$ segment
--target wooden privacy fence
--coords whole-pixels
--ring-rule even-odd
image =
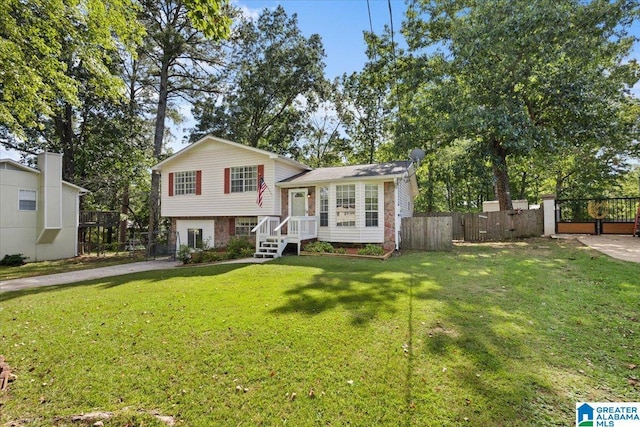
[[[535,210],[505,211],[461,214],[457,212],[447,213],[416,213],[413,218],[406,218],[402,220],[402,236],[401,246],[405,249],[432,250],[441,250],[442,245],[439,241],[447,236],[449,226],[439,220],[443,218],[449,218],[451,222],[450,228],[451,240],[463,240],[469,242],[497,241],[542,235],[544,231],[543,212],[542,208]],[[439,234],[433,230],[441,227],[446,228]]]
[[[544,233],[543,210],[539,209],[533,210],[509,211],[488,212],[472,214],[464,214],[462,219],[464,232],[464,240],[470,242],[493,241],[498,241],[535,236],[539,236]]]
[[[443,216],[441,217],[421,217],[403,218],[401,225],[401,248],[407,250],[451,250],[453,238],[452,229],[452,216]]]

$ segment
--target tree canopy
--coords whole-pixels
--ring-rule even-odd
[[[566,150],[582,149],[585,155],[593,155],[593,148],[613,147],[621,155],[631,151],[638,117],[627,113],[637,101],[628,92],[638,80],[638,63],[627,59],[634,40],[626,31],[638,12],[638,3],[630,0],[608,2],[568,0],[497,0],[477,1],[455,0],[414,0],[410,4],[404,30],[414,62],[408,73],[420,73],[426,77],[415,91],[415,97],[436,120],[433,138],[443,145],[464,137],[477,145],[477,150],[491,165],[501,209],[511,209],[511,188],[509,180],[508,159],[561,155]]]
[[[289,153],[294,150],[295,142],[305,125],[306,111],[312,109],[317,95],[325,90],[324,66],[323,59],[325,54],[320,37],[316,35],[305,37],[299,28],[296,15],[289,17],[281,5],[273,10],[264,9],[256,20],[244,17],[239,20],[233,31],[224,67],[216,80],[219,84],[219,93],[204,93],[194,110],[197,124],[191,140],[197,140],[202,135],[210,133],[255,147],[265,148],[280,153]]]
[[[29,1],[7,0],[0,4],[0,103],[0,124],[12,134],[24,139],[25,129],[41,127],[41,118],[53,115],[61,100],[77,106],[81,82],[69,71],[80,64],[87,71],[94,93],[114,96],[122,88],[121,81],[113,75],[110,66],[114,54],[123,49],[133,50],[136,43],[140,41],[144,31],[141,25],[129,17],[137,15],[138,5],[129,0],[64,0],[60,1],[48,0]]]

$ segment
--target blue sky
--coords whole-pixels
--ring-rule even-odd
[[[343,74],[361,70],[366,60],[365,50],[366,46],[363,37],[363,31],[369,31],[370,27],[367,0],[232,0],[235,5],[249,11],[253,16],[257,16],[265,8],[275,8],[279,3],[283,6],[288,15],[297,14],[299,26],[305,35],[319,34],[323,40],[326,56],[325,60],[327,77],[332,78]],[[381,34],[385,25],[389,25],[391,21],[388,0],[368,0],[371,13],[371,22],[374,33]],[[402,37],[399,32],[406,8],[405,0],[391,0],[391,15],[393,19],[393,27],[396,34],[396,41],[401,41]],[[640,20],[636,20],[631,29],[632,34],[640,37]],[[640,60],[640,43],[636,43],[632,56]]]
[[[367,0],[238,0],[233,2],[237,6],[249,11],[256,16],[265,8],[275,8],[278,4],[282,5],[289,16],[297,14],[299,27],[306,36],[313,34],[319,34],[323,40],[326,56],[325,60],[327,77],[332,78],[343,74],[361,70],[367,58],[365,54],[366,46],[363,36],[363,31],[369,31],[372,26],[375,33],[381,34],[385,25],[390,25],[390,14],[393,18],[393,28],[397,32],[400,28],[406,6],[404,0],[391,0],[391,15],[388,0],[368,0],[371,12],[371,26],[370,25]]]

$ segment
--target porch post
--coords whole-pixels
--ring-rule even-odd
[[[544,233],[543,235],[548,237],[554,235],[556,231],[555,199],[555,194],[541,194],[543,212],[544,224]]]

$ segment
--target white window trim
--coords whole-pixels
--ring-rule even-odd
[[[330,208],[329,210],[330,202],[331,186],[327,185],[328,186],[318,186],[316,189],[318,196],[317,200],[318,206],[317,205],[318,219],[318,226],[324,228],[329,227],[330,223]],[[322,193],[323,189],[326,190],[326,210],[325,212],[322,211]],[[326,218],[327,222],[326,225],[322,225],[321,217],[324,212],[328,217]]]
[[[358,224],[358,191],[357,186],[354,182],[354,184],[336,184],[334,188],[335,196],[334,202],[335,222],[335,227],[341,229],[356,228]],[[344,221],[347,222],[353,222],[353,224],[345,225],[340,225],[338,218],[339,214],[338,209],[338,187],[353,187],[353,208],[350,208],[346,211],[350,212],[353,211],[353,221]]]
[[[35,190],[30,190],[20,189],[18,192],[18,210],[22,212],[33,212],[37,211],[38,206],[37,197],[37,191]],[[24,209],[20,206],[22,201],[34,202],[34,208],[32,209]],[[32,199],[23,198],[23,193],[32,193],[34,198]]]
[[[364,219],[364,223],[365,227],[370,228],[375,228],[380,226],[380,184],[376,183],[375,184],[367,183],[364,186],[364,198],[363,203]],[[367,186],[375,187],[375,196],[376,200],[375,209],[371,210],[367,209]],[[376,225],[367,225],[367,214],[375,212]]]
[[[197,173],[194,169],[193,171],[186,171],[174,172],[174,183],[173,181],[174,188],[173,195],[196,195],[196,187]]]
[[[230,194],[231,193],[257,192],[258,170],[258,165],[252,165],[250,166],[234,166],[230,168],[229,187]],[[242,181],[242,189],[234,186],[234,181]],[[234,172],[236,176],[241,173],[241,178],[236,177],[234,180]],[[249,177],[247,177],[247,172],[249,172]]]
[[[290,189],[288,193],[288,215],[293,217],[293,204],[294,194],[299,193],[304,193],[305,212],[304,216],[308,216],[309,209],[308,204],[308,196],[309,196],[307,188],[299,188],[297,189]]]
[[[251,231],[258,223],[258,217],[249,216],[247,217],[236,217],[234,223],[234,236],[247,237],[251,236]],[[242,233],[238,233],[239,226],[241,230],[245,229],[248,231],[246,234]],[[246,223],[242,224],[243,221],[246,221]]]

